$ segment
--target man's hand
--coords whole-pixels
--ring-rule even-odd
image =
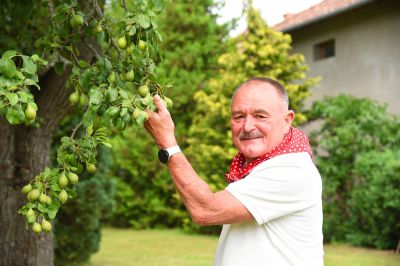
[[[157,109],[155,112],[148,110],[147,111],[149,118],[144,124],[145,128],[151,135],[157,144],[161,148],[166,148],[171,147],[177,145],[177,142],[174,133],[175,126],[170,114],[168,110],[161,99],[159,95],[154,95],[153,100]]]

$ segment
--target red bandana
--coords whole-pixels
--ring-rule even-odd
[[[246,160],[244,155],[240,152],[235,156],[230,166],[230,172],[226,174],[226,177],[229,182],[234,182],[239,180],[243,178],[249,174],[254,167],[263,162],[276,156],[284,154],[291,153],[308,152],[312,158],[312,152],[311,148],[309,144],[308,138],[305,133],[298,129],[293,127],[291,127],[289,131],[285,136],[282,142],[274,148],[269,152],[259,157],[247,165],[245,165]]]

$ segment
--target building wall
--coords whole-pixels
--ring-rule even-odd
[[[307,104],[308,108],[313,100],[322,98],[326,95],[336,95],[342,93],[351,94],[358,97],[368,97],[388,104],[388,111],[393,113],[400,114],[400,0],[380,0],[347,12],[291,32],[294,52],[302,53],[306,59],[306,63],[310,66],[309,77],[318,76],[322,78],[318,85],[312,89],[312,95]],[[314,45],[330,39],[335,39],[335,56],[314,62]]]

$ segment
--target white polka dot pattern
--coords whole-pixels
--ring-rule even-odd
[[[226,177],[229,182],[234,182],[243,178],[249,174],[254,167],[263,162],[276,156],[284,154],[291,153],[308,152],[312,158],[312,151],[309,142],[308,138],[305,133],[298,129],[293,127],[291,127],[289,131],[285,136],[282,142],[269,152],[261,156],[247,165],[244,164],[246,160],[243,154],[239,152],[235,157],[232,162],[230,168],[230,172],[226,174]]]

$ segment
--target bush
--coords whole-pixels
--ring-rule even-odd
[[[391,249],[395,248],[400,238],[400,149],[394,150],[373,151],[362,154],[356,159],[354,172],[356,185],[351,193],[351,199],[349,202],[349,206],[352,211],[351,222],[354,226],[353,230],[347,234],[347,239],[354,244],[366,246],[376,247],[380,249]]]
[[[121,227],[132,227],[136,229],[164,227],[165,228],[178,227],[182,226],[183,218],[187,216],[186,212],[177,192],[175,190],[170,176],[166,167],[159,162],[157,158],[157,147],[146,133],[130,128],[120,136],[114,137],[113,142],[114,165],[112,170],[116,184],[116,207],[112,213],[112,218],[108,221],[111,225]]]
[[[309,115],[310,120],[323,120],[320,129],[311,133],[312,146],[316,147],[316,163],[321,173],[323,180],[324,228],[324,241],[347,241],[353,244],[394,249],[400,237],[399,229],[400,223],[399,215],[400,205],[400,195],[398,189],[400,185],[399,165],[400,161],[399,153],[400,145],[399,117],[387,113],[385,106],[368,99],[357,99],[351,96],[342,95],[335,97],[330,97],[314,104]]]

